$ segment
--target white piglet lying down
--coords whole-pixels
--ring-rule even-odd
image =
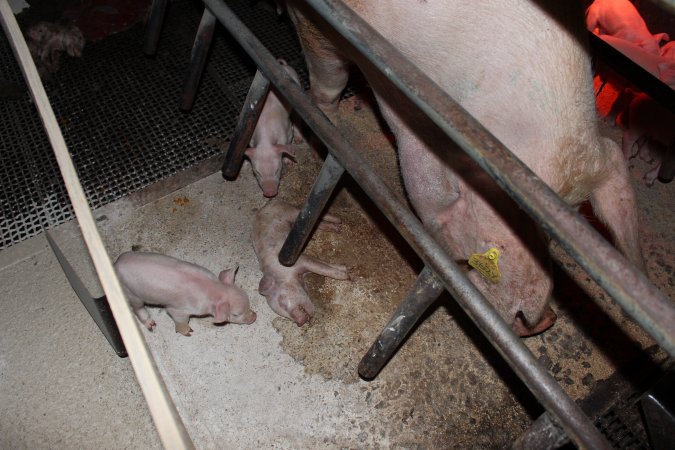
[[[151,331],[157,325],[150,317],[144,305],[164,306],[175,323],[175,331],[189,337],[192,330],[188,324],[190,316],[213,315],[215,323],[229,322],[241,324],[252,324],[256,319],[256,313],[250,309],[248,297],[244,291],[234,285],[236,268],[224,270],[217,277],[210,271],[200,266],[161,254],[140,252],[126,252],[119,256],[114,266],[131,307],[141,322]]]
[[[279,261],[278,256],[282,246],[298,214],[299,210],[293,206],[275,198],[257,213],[252,233],[253,246],[263,274],[259,287],[260,294],[266,297],[268,304],[274,312],[295,322],[298,326],[302,326],[314,316],[314,306],[305,289],[303,279],[306,274],[311,272],[336,279],[345,280],[349,279],[347,268],[342,265],[330,264],[302,254],[292,267],[283,266]],[[337,231],[340,221],[337,217],[326,215],[317,227],[327,231]]]

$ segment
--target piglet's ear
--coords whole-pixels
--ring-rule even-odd
[[[221,271],[218,277],[220,281],[224,284],[229,285],[233,285],[234,283],[235,275],[238,269],[238,266],[235,267],[230,269],[228,269]]]
[[[251,159],[255,156],[254,155],[256,149],[253,147],[249,147],[244,151],[244,155],[250,159]]]
[[[654,34],[653,36],[657,43],[658,45],[662,41],[668,42],[670,39],[669,35],[666,33],[657,33],[659,34]]]

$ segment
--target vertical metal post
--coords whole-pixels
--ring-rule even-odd
[[[168,0],[153,0],[148,20],[146,26],[146,31],[143,46],[143,52],[149,56],[153,56],[156,52],[159,38],[166,10]]]
[[[358,369],[359,374],[366,379],[371,379],[375,377],[389,360],[400,344],[430,305],[437,299],[444,290],[444,286],[426,265],[419,275],[406,297],[401,303],[386,326],[360,362]]]
[[[292,266],[297,260],[314,227],[318,220],[340,178],[344,172],[343,166],[329,153],[307,199],[304,204],[279,254],[279,260],[283,265]]]
[[[232,179],[236,177],[243,163],[244,153],[248,146],[264,104],[265,100],[270,88],[270,83],[259,70],[255,75],[241,111],[237,125],[233,134],[227,151],[222,169],[222,176],[227,179]]]
[[[205,65],[207,55],[213,36],[215,28],[216,20],[215,16],[206,8],[205,8],[195,39],[191,53],[190,61],[186,72],[179,106],[181,110],[187,111],[192,108],[203,69]]]

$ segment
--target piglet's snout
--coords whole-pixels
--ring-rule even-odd
[[[238,317],[230,317],[230,321],[228,321],[232,323],[243,324],[247,324],[245,325],[251,324],[255,321],[257,317],[255,312],[251,310],[249,310],[249,312]]]
[[[251,324],[256,321],[257,316],[255,312],[251,310],[250,312],[245,318],[244,324]]]
[[[278,195],[278,186],[277,181],[272,180],[274,181],[264,182],[261,185],[263,191],[263,195],[267,198],[272,198]]]

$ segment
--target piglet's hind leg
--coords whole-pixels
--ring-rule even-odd
[[[349,279],[349,274],[346,266],[326,263],[317,259],[302,255],[298,265],[303,272],[310,272],[340,280],[345,280]]]
[[[143,301],[129,291],[125,289],[124,293],[129,302],[132,309],[140,321],[148,330],[153,331],[156,325],[156,322],[150,318],[149,313],[145,307]]]
[[[133,308],[136,315],[148,330],[153,331],[156,325],[156,322],[150,318],[147,309],[143,306],[140,307],[135,307]]]

